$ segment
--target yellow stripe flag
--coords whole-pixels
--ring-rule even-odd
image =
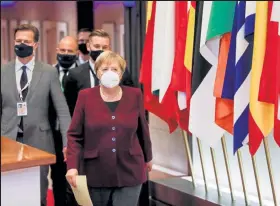
[[[249,120],[249,144],[250,152],[253,156],[258,149],[264,137],[267,137],[272,130],[274,123],[273,119],[274,115],[274,104],[266,103],[258,101],[259,90],[260,84],[261,75],[263,67],[265,52],[266,45],[267,25],[268,5],[268,1],[257,1],[256,12],[255,31],[254,42],[253,55],[251,75],[250,104],[249,105],[250,109]]]
[[[146,33],[148,28],[148,23],[151,18],[151,14],[152,10],[153,1],[147,1],[146,4]]]

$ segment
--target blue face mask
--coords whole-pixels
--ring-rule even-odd
[[[29,46],[25,44],[21,43],[22,44],[16,45],[14,46],[14,50],[16,55],[21,58],[23,58],[31,56],[33,53],[33,46]]]

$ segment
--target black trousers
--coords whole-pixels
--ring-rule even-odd
[[[76,201],[74,195],[70,186],[66,179],[65,174],[66,176],[67,168],[66,164],[64,161],[64,157],[62,152],[63,148],[62,137],[60,131],[53,131],[54,141],[56,153],[56,160],[57,160],[55,164],[51,165],[51,176],[53,183],[53,192],[54,196],[55,206],[79,206]]]

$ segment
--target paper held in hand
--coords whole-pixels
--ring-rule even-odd
[[[77,187],[75,188],[71,186],[73,192],[76,200],[79,205],[84,206],[93,206],[89,193],[88,189],[86,176],[82,175],[84,176],[77,175],[79,176],[76,176],[76,183]]]

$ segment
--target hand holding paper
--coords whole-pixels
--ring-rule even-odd
[[[77,174],[76,179],[76,187],[71,186],[72,189],[76,200],[79,205],[84,206],[93,206],[89,193],[88,189],[86,176],[78,176]]]
[[[78,173],[77,169],[70,169],[67,171],[66,178],[67,180],[72,187],[76,187],[76,177],[78,174]]]

